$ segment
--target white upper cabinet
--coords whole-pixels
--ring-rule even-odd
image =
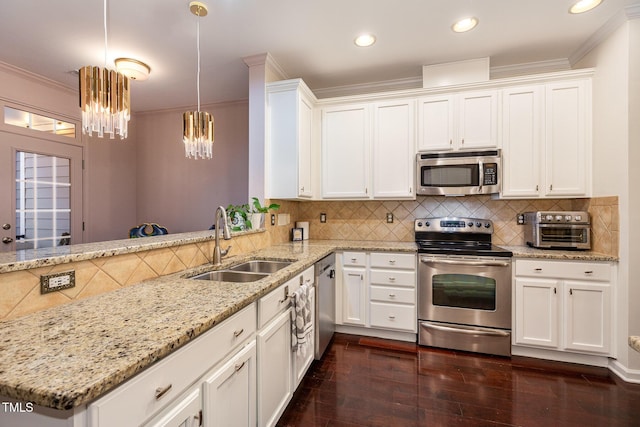
[[[323,108],[322,113],[322,194],[323,198],[369,198],[369,161],[370,139],[370,106],[366,104],[355,104]]]
[[[548,84],[546,88],[545,111],[546,127],[545,155],[546,169],[545,195],[552,197],[559,196],[583,196],[588,195],[587,161],[591,157],[587,154],[591,152],[590,129],[591,121],[587,119],[587,113],[590,109],[588,91],[591,87],[583,80]]]
[[[498,147],[498,90],[485,90],[446,95],[442,95],[423,97],[419,99],[419,134],[418,151],[431,151],[494,148]]]
[[[591,159],[590,80],[582,79],[502,89],[502,137],[503,159],[503,185],[501,198],[569,197],[590,196],[591,183]]]
[[[374,198],[410,198],[415,197],[415,191],[414,180],[416,143],[415,130],[415,100],[401,100],[378,103],[374,105],[372,153],[372,185]]]
[[[265,157],[266,161],[266,198],[297,199],[309,199],[316,195],[318,168],[317,155],[316,150],[318,133],[314,127],[316,123],[314,116],[315,97],[301,79],[295,79],[267,84],[267,136]]]

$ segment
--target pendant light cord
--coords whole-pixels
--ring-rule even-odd
[[[200,38],[199,23],[200,17],[198,12],[197,19],[197,111],[200,111],[200,56]]]
[[[104,19],[103,17],[104,23],[104,35],[105,47],[104,66],[106,70],[107,68],[107,54],[108,50],[107,35],[107,0],[104,0],[104,6],[103,11]]]

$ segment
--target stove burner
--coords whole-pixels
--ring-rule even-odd
[[[493,223],[487,219],[451,217],[443,217],[441,218],[427,218],[415,220],[415,238],[419,253],[446,255],[467,255],[478,256],[511,257],[513,253],[491,243],[491,235],[493,231]]]

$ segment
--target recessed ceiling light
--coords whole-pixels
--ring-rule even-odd
[[[577,14],[586,12],[598,6],[603,0],[578,0],[568,11],[573,14]]]
[[[360,47],[368,47],[372,45],[376,42],[376,39],[374,35],[370,34],[363,34],[359,36],[354,40],[355,44]]]
[[[469,17],[461,20],[452,25],[452,30],[459,33],[469,31],[477,26],[478,22],[478,19],[474,17]]]

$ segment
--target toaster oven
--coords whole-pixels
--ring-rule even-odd
[[[591,240],[590,217],[588,212],[580,211],[539,211],[535,212],[527,212],[523,214],[523,219],[525,227],[525,240],[527,245],[535,248],[556,249],[574,249],[587,250],[591,249]]]

